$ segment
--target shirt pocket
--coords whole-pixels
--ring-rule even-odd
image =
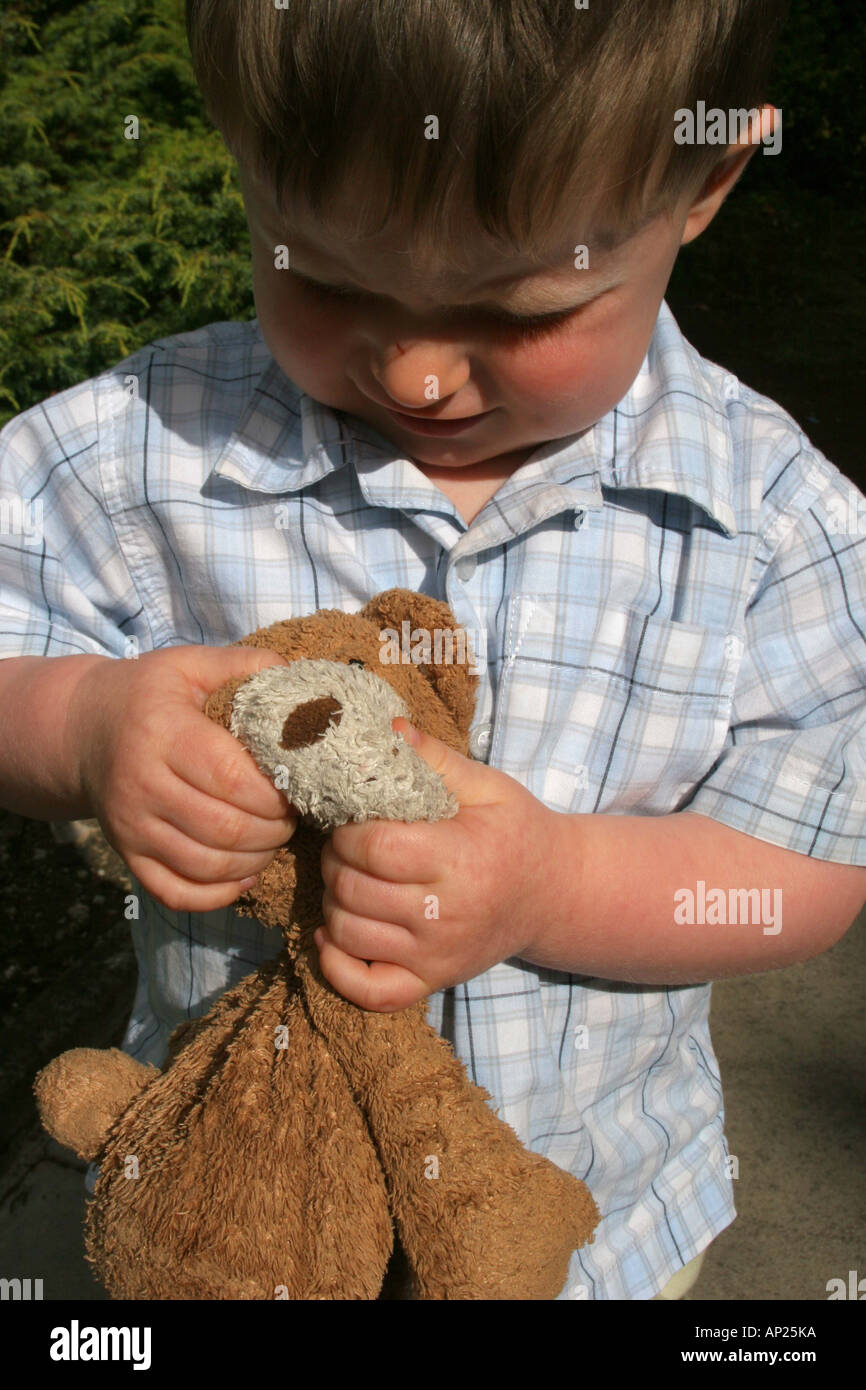
[[[505,656],[497,693],[489,762],[517,779],[550,808],[565,812],[666,813],[677,809],[711,769],[726,741],[743,640],[737,633],[674,621],[580,597],[520,594],[509,599],[504,648]]]

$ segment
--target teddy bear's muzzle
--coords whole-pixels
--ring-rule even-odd
[[[303,817],[325,831],[351,820],[361,821],[376,818],[410,821],[439,819],[457,814],[457,803],[438,775],[392,727],[393,717],[410,715],[406,704],[389,682],[359,663],[302,658],[283,666],[269,667],[250,677],[234,692],[230,730],[250,751],[261,771],[273,780]]]

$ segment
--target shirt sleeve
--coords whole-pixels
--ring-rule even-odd
[[[795,517],[777,518],[771,530],[784,536],[772,550],[746,609],[742,657],[737,677],[726,746],[683,810],[698,812],[770,843],[827,861],[866,866],[866,498],[821,453],[811,451],[811,465],[825,470],[828,484],[810,506]]]
[[[146,625],[141,602],[125,563],[104,497],[99,468],[99,430],[92,382],[85,382],[46,400],[12,419],[0,432],[0,658],[29,655],[66,656],[79,654],[130,655],[128,639]]]

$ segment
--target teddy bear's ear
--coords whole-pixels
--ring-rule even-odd
[[[417,592],[394,587],[374,597],[361,611],[360,616],[376,624],[381,632],[387,629],[400,641],[404,630],[401,624],[408,623],[409,641],[413,642],[412,632],[425,632],[433,650],[433,660],[419,662],[417,668],[430,682],[436,693],[449,710],[461,732],[468,732],[474,713],[478,676],[473,669],[481,654],[474,651],[470,635],[457,623],[449,606],[442,601]],[[441,634],[437,645],[436,632]]]

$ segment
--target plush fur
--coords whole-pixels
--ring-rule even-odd
[[[236,909],[284,932],[284,951],[221,997],[206,1016],[175,1029],[165,1069],[143,1066],[119,1051],[72,1050],[48,1065],[34,1082],[41,1116],[50,1134],[101,1168],[85,1225],[88,1260],[113,1297],[123,1299],[372,1299],[396,1295],[382,1284],[399,1257],[409,1279],[404,1296],[425,1299],[551,1299],[561,1292],[572,1251],[591,1239],[600,1215],[585,1184],[524,1146],[493,1110],[488,1092],[472,1084],[451,1048],[427,1023],[425,1001],[392,1015],[363,1010],[338,995],[321,975],[312,933],[322,921],[320,856],[328,828],[352,818],[437,819],[458,809],[439,778],[389,726],[398,713],[467,756],[477,680],[465,661],[384,662],[381,629],[458,630],[448,606],[420,594],[390,589],[354,615],[331,609],[259,629],[237,645],[274,648],[293,664],[227,683],[209,697],[204,712],[235,733],[303,814],[296,831]]]

